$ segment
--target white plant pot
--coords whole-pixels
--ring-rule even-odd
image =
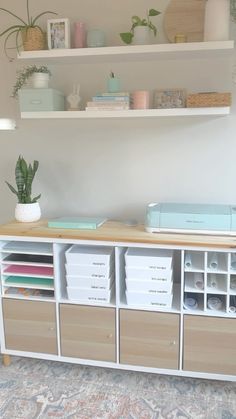
[[[204,36],[204,41],[224,41],[229,39],[230,15],[230,0],[207,0],[206,3],[205,15]]]
[[[135,26],[133,33],[134,35],[132,40],[132,44],[137,45],[146,45],[150,44],[150,29],[146,26],[137,26],[136,28]]]
[[[38,202],[35,203],[25,204],[16,203],[15,214],[15,218],[17,221],[24,222],[32,222],[37,221],[40,219],[41,215],[41,210]]]
[[[32,84],[33,88],[48,88],[49,84],[49,74],[47,73],[38,73],[36,72],[32,74]]]

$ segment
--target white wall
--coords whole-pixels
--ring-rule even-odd
[[[3,41],[0,45],[0,115],[17,116],[18,128],[16,132],[0,132],[0,222],[10,220],[14,216],[15,196],[7,189],[4,180],[14,183],[14,173],[15,161],[20,153],[27,160],[39,159],[40,166],[34,185],[34,194],[43,193],[40,202],[44,217],[64,215],[105,215],[111,218],[144,218],[146,204],[151,201],[162,201],[220,203],[236,203],[236,147],[235,143],[236,121],[236,109],[234,105],[230,116],[214,118],[180,118],[125,120],[48,120],[20,120],[18,103],[10,97],[12,87],[15,81],[16,69],[20,67],[20,63],[16,61],[9,63],[3,52]],[[73,82],[80,82],[84,104],[94,92],[105,90],[107,76],[111,69],[121,77],[123,90],[150,89],[165,87],[185,87],[190,91],[235,91],[235,86],[232,82],[232,62],[228,59],[181,61],[163,61],[127,64],[123,63],[90,65],[51,65],[53,79],[51,85],[68,94],[71,90]],[[129,29],[132,14],[143,15],[146,8],[154,7],[162,11],[162,16],[154,18],[159,30],[158,42],[165,42],[165,36],[161,28],[162,17],[168,1],[138,0],[133,1],[89,0],[53,0],[49,1],[41,0],[40,4],[31,0],[33,14],[46,10],[58,11],[59,17],[69,17],[71,21],[80,20],[86,22],[88,28],[100,27],[106,31],[109,46],[121,44],[118,33]],[[24,17],[25,0],[1,0],[1,7],[5,7]],[[0,31],[16,21],[0,12]]]

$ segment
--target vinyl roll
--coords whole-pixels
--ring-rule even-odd
[[[223,302],[221,298],[217,297],[209,297],[207,303],[207,307],[211,310],[220,310],[222,308],[223,304]]]
[[[184,301],[184,308],[187,310],[194,310],[198,308],[198,299],[196,295],[196,297],[188,296],[189,295],[185,296]]]
[[[209,275],[208,286],[215,289],[219,288],[218,287],[218,284],[217,275],[215,274],[211,274]]]
[[[202,273],[196,273],[198,272],[194,273],[194,285],[196,289],[203,290],[204,288],[204,277]]]
[[[190,252],[185,252],[185,263],[184,261],[185,268],[186,268],[190,269],[192,266],[192,256]]]
[[[218,269],[218,254],[215,252],[209,255],[209,268],[214,269],[216,269],[214,270]]]

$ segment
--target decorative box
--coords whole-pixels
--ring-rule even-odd
[[[19,100],[21,112],[47,111],[62,111],[65,109],[65,105],[64,94],[56,89],[48,88],[41,88],[39,89],[21,89],[19,92]]]
[[[226,107],[231,106],[231,93],[227,93],[207,92],[204,93],[190,94],[187,97],[187,108],[208,107]]]

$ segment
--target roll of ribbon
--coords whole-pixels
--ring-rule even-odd
[[[229,307],[229,312],[232,313],[236,313],[236,307],[232,306]]]
[[[200,289],[198,290],[203,290],[204,288],[204,277],[202,273],[196,273],[198,272],[194,273],[194,284],[195,288]]]
[[[209,278],[208,286],[215,289],[218,288],[218,283],[216,274],[211,274],[210,273]]]

